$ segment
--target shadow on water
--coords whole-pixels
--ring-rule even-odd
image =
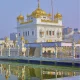
[[[72,67],[67,67],[55,66],[37,65],[30,64],[18,63],[4,62],[0,62],[0,73],[1,77],[0,75],[0,80],[46,80],[55,79],[67,77],[71,77],[80,75],[80,71],[79,73],[80,68]]]

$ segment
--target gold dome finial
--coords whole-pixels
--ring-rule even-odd
[[[6,42],[10,39],[8,37],[5,37],[5,42]]]

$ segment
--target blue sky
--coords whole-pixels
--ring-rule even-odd
[[[0,39],[1,37],[10,36],[8,35],[12,32],[15,32],[16,30],[15,26],[16,27],[17,27],[16,18],[20,13],[24,15],[26,18],[27,12],[28,14],[30,13],[36,9],[37,5],[37,0],[1,0],[0,3]],[[54,14],[57,12],[61,13],[63,16],[63,24],[65,27],[78,28],[80,29],[79,26],[80,28],[80,0],[53,0],[54,12]],[[40,0],[40,7],[44,10],[49,13],[51,12],[51,3],[50,1],[52,0]]]

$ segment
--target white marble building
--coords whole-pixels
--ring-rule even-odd
[[[80,31],[78,29],[74,29],[72,32],[66,35],[64,35],[64,40],[62,41],[72,42],[74,40],[77,44],[77,42],[80,43]]]
[[[17,18],[17,31],[18,37],[18,41],[19,43],[21,38],[23,35],[26,43],[43,42],[49,42],[62,41],[62,31],[63,27],[62,22],[62,15],[59,13],[55,14],[54,16],[54,20],[50,19],[52,18],[52,15],[50,13],[46,13],[45,11],[40,8],[40,4],[38,2],[38,6],[37,9],[33,11],[29,16],[27,13],[27,19],[28,20],[24,21],[24,16],[20,14]]]

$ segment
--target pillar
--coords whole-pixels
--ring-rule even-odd
[[[0,47],[1,49],[1,57],[2,55],[2,46]]]
[[[25,53],[25,51],[23,55],[25,57],[26,56]]]
[[[26,56],[25,51],[26,53],[25,48],[26,47],[22,48],[22,52],[24,57]]]
[[[57,43],[55,43],[55,58],[57,58]]]
[[[28,43],[28,49],[27,47],[28,51],[28,58],[29,56],[30,47]]]
[[[9,48],[9,55],[7,56],[10,56],[10,45]]]
[[[40,44],[40,56],[42,59],[42,44]]]
[[[18,46],[18,57],[19,55],[19,50],[20,48],[18,44]]]
[[[76,46],[75,48],[75,42],[72,42],[72,53],[74,60],[75,58],[75,50]]]

